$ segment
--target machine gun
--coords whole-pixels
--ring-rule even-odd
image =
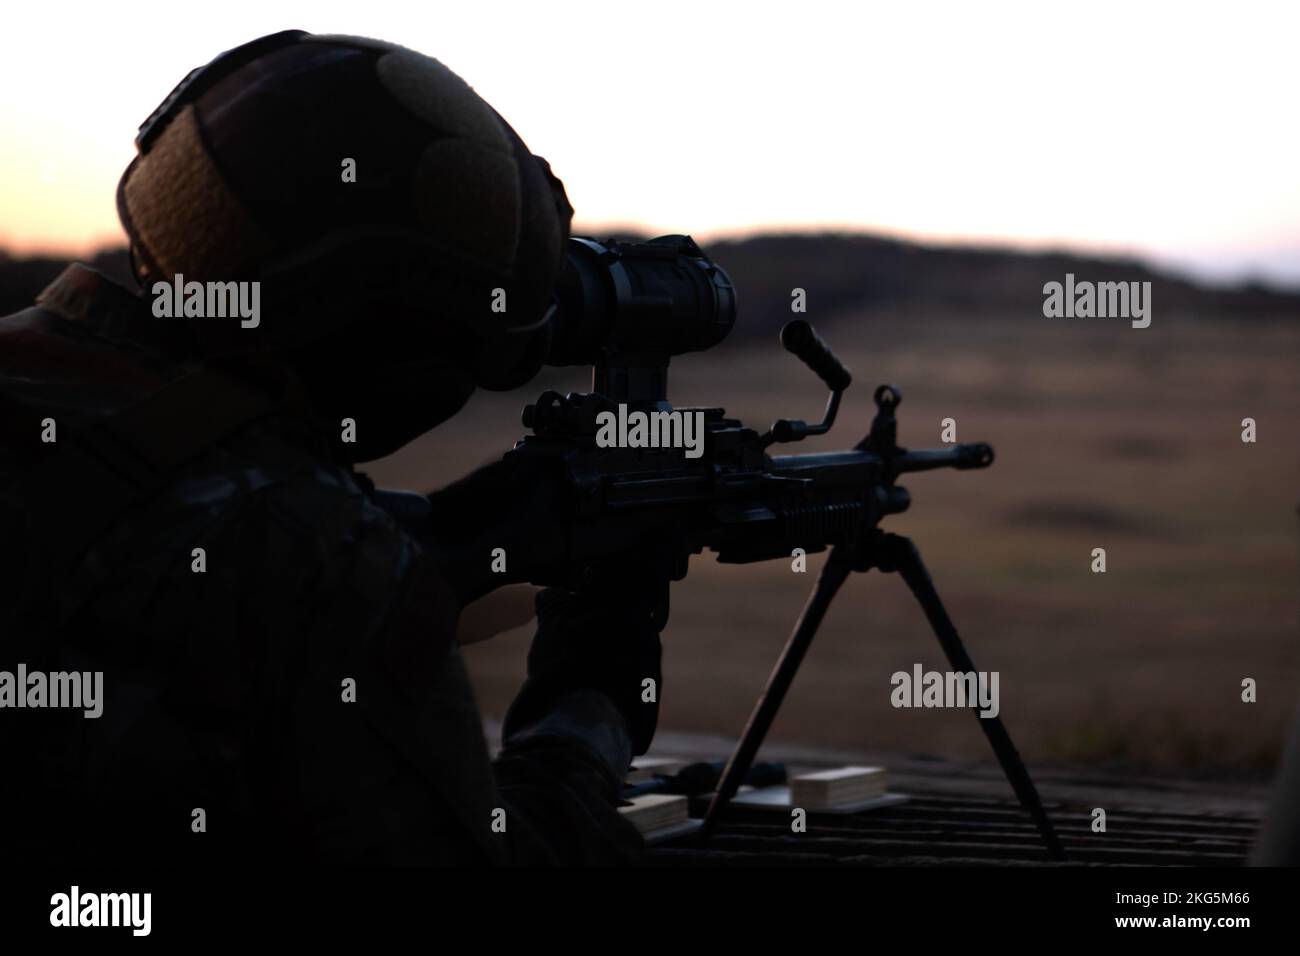
[[[701,831],[705,839],[745,777],[834,595],[852,571],[898,571],[918,598],[954,670],[975,670],[912,542],[879,529],[881,519],[908,509],[911,496],[897,481],[904,474],[941,468],[982,469],[993,463],[993,449],[982,442],[932,450],[908,450],[898,446],[896,415],[902,396],[897,387],[882,384],[874,392],[876,412],[868,434],[849,451],[774,456],[774,447],[830,431],[852,376],[807,322],[794,320],[782,329],[781,343],[822,379],[830,393],[821,422],[781,419],[761,433],[717,408],[673,409],[667,399],[667,371],[671,356],[710,348],[724,339],[736,321],[736,297],[732,281],[688,236],[665,236],[640,244],[572,238],[550,321],[537,329],[547,364],[593,366],[592,392],[564,396],[549,390],[524,409],[523,424],[531,430],[506,456],[542,456],[562,469],[569,494],[558,558],[531,578],[538,585],[590,586],[640,542],[654,539],[666,565],[655,577],[664,583],[657,613],[661,627],[667,617],[667,582],[685,577],[689,557],[708,549],[722,562],[747,563],[831,550],[816,585],[722,776]],[[1027,771],[999,718],[978,719],[1017,795],[1039,828],[1053,858],[1063,853]],[[702,443],[686,449],[681,441],[601,442],[602,423],[639,413],[659,426],[655,437],[683,438],[688,416],[702,427]]]
[[[716,407],[674,409],[667,400],[667,368],[672,355],[713,347],[733,328],[736,309],[731,280],[686,236],[667,236],[640,244],[601,243],[575,238],[558,288],[559,314],[553,325],[548,364],[593,366],[592,392],[564,396],[549,390],[524,409],[523,424],[532,430],[507,456],[538,455],[562,460],[571,492],[572,513],[565,518],[564,557],[537,584],[581,585],[600,573],[602,561],[623,551],[642,534],[674,540],[677,563],[668,577],[677,581],[685,575],[687,558],[708,548],[727,564],[789,558],[796,547],[809,554],[862,539],[886,516],[908,509],[909,493],[895,482],[901,474],[938,468],[984,468],[994,460],[988,444],[966,444],[938,450],[910,451],[897,447],[895,412],[902,398],[898,388],[882,384],[875,392],[877,413],[869,433],[851,451],[773,456],[773,447],[829,432],[852,377],[809,324],[798,319],[782,330],[781,342],[821,378],[831,392],[821,422],[781,419],[761,434]],[[656,439],[692,415],[704,433],[694,458],[682,445],[601,446],[599,422],[641,414]]]

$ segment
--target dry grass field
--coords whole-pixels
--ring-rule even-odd
[[[900,442],[910,447],[938,445],[941,418],[955,418],[958,440],[992,442],[998,458],[990,470],[911,475],[912,510],[885,525],[916,539],[979,668],[1000,671],[1002,716],[1027,758],[1219,771],[1271,767],[1300,695],[1300,577],[1297,573],[1297,507],[1300,471],[1300,325],[1235,323],[1161,314],[1158,305],[1151,328],[1137,331],[1121,320],[843,316],[822,331],[857,377],[833,433],[791,451],[849,446],[867,429],[873,385],[889,380],[902,388]],[[827,746],[983,757],[987,746],[969,714],[891,708],[891,672],[942,666],[941,653],[900,579],[873,574],[850,581],[828,617],[773,730],[773,738]],[[674,586],[672,619],[666,634],[662,728],[736,735],[804,600],[823,555],[812,557],[807,574],[793,574],[787,561],[744,567],[720,566],[707,554],[693,560],[689,579]],[[678,359],[670,378],[674,404],[719,404],[757,426],[781,415],[813,418],[825,398],[819,382],[779,346],[729,341],[711,354]],[[584,374],[548,374],[517,394],[476,396],[462,416],[369,470],[380,484],[419,489],[439,486],[507,448],[520,433],[518,409],[544,386],[583,387]],[[522,628],[465,651],[484,713],[500,717],[521,680],[529,633]],[[1242,418],[1258,422],[1258,442],[1240,441]],[[1108,571],[1092,574],[1090,552],[1105,547]],[[1241,702],[1241,680],[1258,682],[1258,703]]]

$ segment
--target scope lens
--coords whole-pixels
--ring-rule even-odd
[[[663,236],[645,243],[622,243],[581,238],[571,238],[564,268],[557,283],[557,314],[553,322],[548,365],[595,365],[609,360],[664,365],[672,355],[707,349],[723,340],[734,325],[736,310],[735,288],[725,271],[711,261],[688,236]]]

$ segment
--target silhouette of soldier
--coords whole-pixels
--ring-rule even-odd
[[[548,519],[564,490],[542,467],[497,463],[434,495],[422,534],[396,520],[355,465],[388,454],[458,412],[476,387],[510,389],[532,377],[572,214],[563,185],[492,108],[440,62],[388,43],[285,31],[234,49],[189,75],[143,125],[116,197],[140,288],[126,288],[81,265],[70,266],[27,310],[0,320],[0,530],[4,534],[0,671],[103,674],[102,717],[36,705],[0,709],[8,770],[24,785],[3,787],[8,838],[43,858],[198,863],[273,858],[351,863],[618,862],[633,857],[641,840],[616,811],[624,771],[653,735],[657,704],[641,700],[642,680],[660,678],[653,588],[635,580],[594,593],[542,591],[528,679],[507,718],[501,755],[492,763],[455,638],[459,609],[507,581],[523,580],[547,559]],[[170,318],[156,305],[168,286],[183,293]],[[511,574],[492,574],[491,549],[505,548]],[[234,306],[256,302],[255,322]]]

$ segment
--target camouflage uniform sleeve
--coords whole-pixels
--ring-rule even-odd
[[[226,543],[229,553],[265,555],[267,574],[248,599],[248,620],[266,635],[268,652],[258,678],[256,696],[268,733],[258,744],[263,765],[271,769],[275,804],[302,808],[297,835],[324,860],[353,863],[579,863],[628,861],[639,847],[639,836],[617,813],[619,781],[589,735],[605,721],[621,722],[605,699],[563,702],[556,714],[509,741],[493,772],[479,714],[454,636],[457,611],[453,595],[416,544],[349,482],[337,489],[318,482],[270,489],[232,533],[252,539]],[[288,643],[273,631],[279,618],[297,635]]]
[[[643,847],[637,830],[619,816],[616,808],[621,798],[622,769],[630,764],[631,747],[621,714],[607,696],[595,691],[577,691],[558,700],[540,720],[508,737],[494,767],[499,792],[523,825],[521,835],[510,846],[516,858],[528,862],[563,863],[627,863],[636,859]]]

